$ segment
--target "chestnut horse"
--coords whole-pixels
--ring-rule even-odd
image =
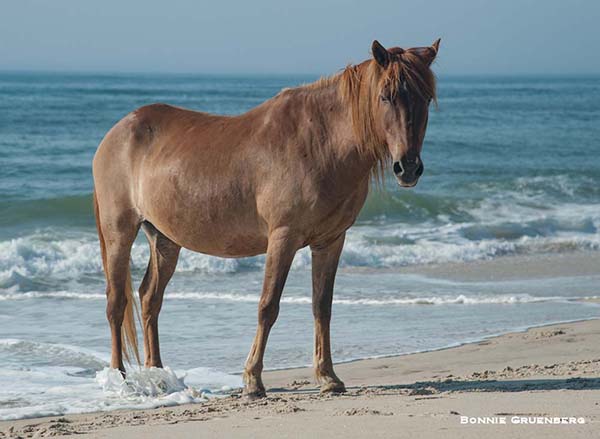
[[[439,40],[429,47],[387,49],[375,40],[372,46],[373,58],[309,85],[285,90],[247,113],[232,117],[208,114],[162,104],[148,105],[128,114],[111,129],[100,144],[93,161],[95,211],[107,286],[107,315],[112,337],[111,367],[124,371],[123,356],[129,360],[131,352],[138,358],[129,263],[131,247],[141,226],[152,248],[148,268],[139,289],[146,367],[162,367],[159,349],[158,318],[166,286],[174,272],[181,247],[214,256],[238,258],[267,253],[264,280],[258,311],[258,328],[244,370],[245,394],[252,398],[266,395],[261,377],[265,348],[270,330],[278,315],[280,298],[294,255],[301,247],[310,246],[312,254],[312,304],[315,326],[314,369],[322,392],[343,392],[344,385],[334,372],[330,348],[330,321],[334,280],[347,229],[354,223],[367,195],[372,176],[379,177],[389,162],[401,187],[413,187],[424,171],[420,155],[427,124],[429,103],[435,99],[435,79],[430,67],[439,49]]]

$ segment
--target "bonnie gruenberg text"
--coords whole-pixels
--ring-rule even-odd
[[[478,417],[460,416],[460,423],[468,425],[480,424],[489,425],[515,424],[526,425],[544,425],[585,424],[586,422],[584,417],[570,417],[526,416],[516,416],[502,416]]]

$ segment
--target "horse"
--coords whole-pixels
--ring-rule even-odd
[[[141,227],[150,244],[150,259],[139,289],[145,367],[162,367],[159,345],[158,318],[166,286],[173,275],[181,248],[219,257],[237,258],[266,254],[263,285],[258,308],[257,330],[243,371],[244,395],[252,399],[266,396],[262,379],[263,357],[269,333],[278,316],[280,299],[294,255],[300,249],[310,245],[312,260],[312,308],[314,320],[314,374],[322,392],[345,392],[345,386],[335,373],[330,348],[330,322],[335,275],[347,231],[355,221],[375,180],[381,182],[389,164],[400,186],[414,187],[425,170],[420,155],[426,131],[430,103],[436,100],[436,85],[431,66],[439,51],[439,38],[431,46],[403,49],[399,47],[387,49],[375,40],[370,58],[310,84],[281,90],[277,95],[245,113],[234,116],[215,115],[162,104],[152,104],[133,111],[113,126],[102,140],[93,158],[94,208],[107,287],[106,313],[111,332],[111,366],[125,375],[124,358],[129,362],[133,355],[140,364],[134,317],[135,302],[130,275],[130,250]]]

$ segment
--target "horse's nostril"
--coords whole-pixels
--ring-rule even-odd
[[[423,174],[424,170],[424,166],[423,166],[422,162],[420,162],[418,167],[416,171],[415,170],[415,174],[418,178],[419,177]]]
[[[403,170],[399,162],[394,162],[393,165],[393,170],[396,175],[402,175],[403,171]]]

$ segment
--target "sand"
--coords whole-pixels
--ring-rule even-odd
[[[201,404],[137,411],[124,411],[0,422],[0,437],[37,437],[84,434],[90,437],[127,439],[143,437],[172,438],[222,437],[226,438],[251,437],[341,437],[345,438],[380,437],[419,437],[508,438],[512,437],[549,438],[600,437],[600,319],[534,328],[525,332],[513,333],[458,347],[424,353],[359,361],[337,365],[337,372],[349,388],[347,394],[321,396],[311,381],[311,370],[304,368],[268,372],[263,376],[270,395],[266,399],[249,402],[238,394]],[[487,417],[484,424],[463,424],[465,418]],[[523,419],[529,422],[547,422],[543,424],[523,424]]]
[[[508,257],[498,257],[493,259],[473,261],[468,263],[460,262],[437,264],[426,264],[402,267],[396,270],[398,272],[421,275],[432,278],[466,282],[497,281],[525,280],[530,279],[543,279],[580,276],[597,276],[600,263],[600,252],[594,251],[574,251],[562,253],[549,253],[530,255],[516,255]]]

